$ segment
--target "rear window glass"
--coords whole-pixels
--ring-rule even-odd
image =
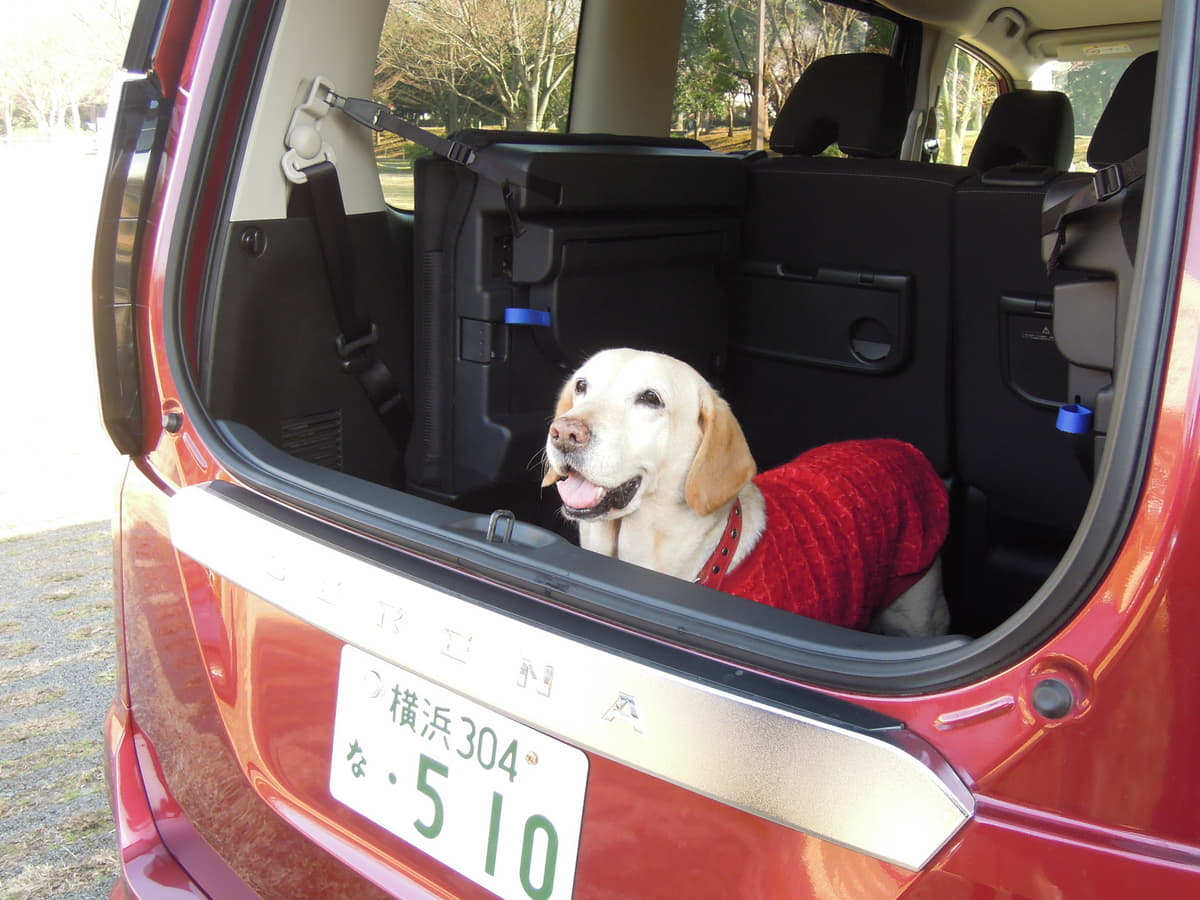
[[[374,85],[374,99],[391,107],[398,116],[443,136],[463,128],[490,128],[537,131],[565,130],[568,112],[581,0],[391,0],[381,35]],[[413,208],[412,160],[429,151],[418,145],[389,134],[376,136],[375,154],[385,197],[393,207]]]
[[[1087,60],[1049,62],[1034,74],[1033,85],[1035,89],[1061,91],[1069,97],[1074,115],[1075,129],[1075,148],[1071,171],[1093,171],[1087,162],[1087,150],[1096,126],[1117,82],[1133,60],[1129,58],[1103,58]]]
[[[864,52],[892,53],[898,26],[890,19],[820,0],[739,0],[687,0],[678,65],[672,134],[697,138],[722,152],[764,147],[775,118],[795,83],[814,60],[830,55]],[[758,59],[762,58],[761,79],[757,75]]]

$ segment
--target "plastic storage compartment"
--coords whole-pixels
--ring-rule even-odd
[[[634,346],[680,356],[711,377],[719,370],[725,352],[729,303],[719,277],[723,265],[736,259],[745,181],[744,161],[709,151],[695,142],[591,136],[475,132],[464,136],[532,189],[498,184],[442,158],[424,158],[416,165],[416,262],[418,298],[415,363],[419,383],[416,428],[408,453],[409,489],[446,501],[483,507],[537,497],[536,460],[562,379],[591,353],[610,346]]]

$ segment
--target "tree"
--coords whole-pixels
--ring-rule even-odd
[[[428,116],[451,131],[457,130],[465,118],[467,104],[462,95],[468,88],[468,80],[461,71],[452,48],[444,57],[430,51],[438,37],[421,16],[416,4],[391,3],[382,32],[374,88],[375,98],[403,114],[419,119]],[[476,86],[471,100],[486,105],[489,101],[483,88]]]
[[[895,26],[886,19],[822,0],[766,0],[765,9],[763,60],[758,59],[759,0],[729,0],[723,4],[707,0],[688,0],[681,51],[676,114],[694,121],[694,108],[708,110],[716,106],[715,95],[721,93],[728,108],[740,97],[752,98],[756,70],[761,63],[766,107],[773,119],[800,77],[816,58],[847,52],[888,52]]]
[[[384,29],[376,89],[384,101],[415,111],[433,112],[451,131],[469,117],[530,130],[543,130],[550,124],[553,111],[564,109],[561,97],[572,69],[580,0],[407,0],[393,3]]]
[[[965,140],[969,131],[978,131],[985,113],[997,95],[998,86],[995,76],[973,56],[955,46],[948,62],[938,102],[939,115],[945,135],[946,162],[961,165],[965,155]]]
[[[844,53],[870,51],[886,51],[889,44],[882,41],[883,33],[872,27],[873,19],[861,11],[820,0],[767,0],[767,33],[768,63],[765,74],[767,96],[771,109],[777,114],[792,88],[806,69],[818,58]]]
[[[12,135],[14,121],[19,117],[33,122],[43,134],[69,127],[78,128],[82,125],[81,105],[103,103],[124,49],[137,0],[108,0],[104,2],[84,2],[80,0],[49,0],[35,5],[22,4],[6,11],[6,27],[0,34],[0,110],[6,138]]]
[[[939,101],[939,110],[946,137],[947,162],[957,165],[961,163],[963,155],[963,141],[977,89],[978,77],[978,59],[955,47],[948,62]]]
[[[695,0],[686,7],[677,75],[676,108],[680,120],[691,122],[693,135],[697,137],[710,119],[722,113],[727,113],[732,133],[732,101],[745,75],[736,66],[733,42],[723,4],[714,0]]]

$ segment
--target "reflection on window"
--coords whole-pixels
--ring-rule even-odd
[[[374,100],[389,105],[400,117],[444,136],[463,128],[491,128],[539,131],[565,129],[581,0],[391,0],[382,32],[375,74]],[[386,200],[395,207],[412,209],[412,161],[428,150],[388,134],[377,137],[376,157]]]

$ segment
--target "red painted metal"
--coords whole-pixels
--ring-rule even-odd
[[[129,710],[115,703],[106,720],[106,775],[110,789],[123,878],[113,888],[111,898],[150,898],[168,891],[193,894],[198,897],[206,896],[165,848],[159,836],[156,815],[147,797],[134,744],[134,736]]]

